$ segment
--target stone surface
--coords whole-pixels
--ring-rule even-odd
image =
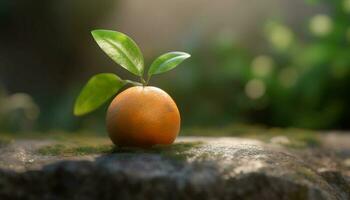
[[[293,149],[285,147],[279,144],[289,142],[284,138],[276,138],[267,143],[258,140],[233,137],[180,137],[175,144],[169,147],[162,147],[145,150],[135,149],[111,149],[110,153],[91,152],[80,155],[62,155],[56,152],[40,153],[40,149],[57,144],[56,140],[16,140],[9,143],[0,145],[0,199],[257,199],[261,200],[300,199],[320,200],[325,199],[350,199],[350,167],[348,163],[350,148],[349,135],[329,134],[323,137],[321,146],[311,148]]]

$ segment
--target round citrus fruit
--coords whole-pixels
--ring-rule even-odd
[[[107,129],[110,137],[114,144],[121,146],[149,147],[158,144],[169,144],[173,143],[180,129],[180,116],[178,108],[172,98],[164,91],[156,87],[148,86],[136,86],[125,90],[116,96],[110,105],[107,112]]]

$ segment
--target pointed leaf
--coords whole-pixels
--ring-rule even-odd
[[[119,32],[107,30],[95,30],[91,32],[95,40],[103,51],[112,59],[117,63],[127,70],[134,74],[138,76],[142,76],[144,69],[144,61],[143,56],[139,48],[135,42],[125,34]]]
[[[124,81],[121,80],[117,75],[110,73],[102,73],[94,76],[89,80],[82,90],[75,103],[74,112],[75,115],[78,116],[86,114],[96,109],[117,93],[119,89],[125,85]]]
[[[157,58],[152,64],[148,72],[148,75],[158,74],[163,73],[172,69],[175,68],[175,67],[186,59],[190,57],[190,55],[184,52],[170,52],[165,54],[164,54]]]

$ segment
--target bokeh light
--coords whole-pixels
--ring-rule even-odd
[[[350,0],[343,0],[343,8],[346,13],[350,13]]]
[[[6,0],[0,3],[0,99],[0,131],[12,125],[19,126],[21,120],[33,122],[34,131],[43,132],[52,130],[77,131],[90,129],[105,134],[105,110],[108,106],[81,118],[71,115],[75,99],[86,82],[92,75],[103,72],[115,73],[123,79],[138,80],[105,55],[91,37],[90,31],[97,28],[116,30],[127,34],[135,40],[144,54],[146,72],[155,57],[170,51],[183,51],[193,55],[177,68],[168,73],[153,77],[150,84],[161,88],[169,93],[177,103],[183,118],[183,127],[188,128],[204,125],[213,126],[239,122],[248,122],[262,124],[268,126],[292,126],[304,128],[314,128],[345,129],[350,128],[350,95],[348,91],[350,76],[350,0],[332,0],[260,1],[224,1],[220,2],[193,0],[182,3],[161,0],[149,1],[105,0],[101,2],[69,1],[37,1],[33,2]],[[344,108],[329,116],[327,109],[335,102],[339,102]],[[298,108],[297,115],[294,108]]]
[[[310,29],[313,34],[317,36],[325,36],[329,34],[331,32],[333,24],[331,19],[328,15],[322,14],[318,14],[311,18],[310,23]]]
[[[274,61],[273,60],[270,56],[264,55],[260,55],[253,59],[251,66],[252,66],[252,71],[254,76],[259,77],[266,77],[272,73],[274,65]]]
[[[292,32],[288,27],[278,23],[274,22],[270,22],[266,24],[267,36],[271,44],[278,50],[284,50],[288,49],[291,45],[293,41],[294,36]]]
[[[262,97],[265,93],[266,89],[265,83],[261,80],[257,79],[252,79],[246,84],[245,89],[245,93],[249,98],[254,99],[258,99]]]

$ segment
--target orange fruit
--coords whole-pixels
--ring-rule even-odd
[[[108,108],[106,120],[107,122],[107,129],[110,137],[114,144],[121,146],[149,147],[158,144],[169,144],[173,143],[180,130],[180,114],[175,102],[173,100],[166,92],[156,87],[148,86],[136,86],[125,90],[116,96]]]

